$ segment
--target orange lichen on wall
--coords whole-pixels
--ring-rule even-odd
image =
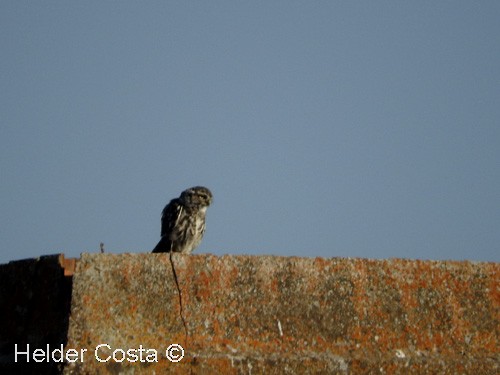
[[[56,266],[46,259],[3,265],[1,297],[3,302],[2,320],[18,322],[5,330],[10,337],[1,336],[2,350],[12,350],[12,340],[19,340],[19,332],[30,332],[30,337],[39,337],[32,345],[41,345],[50,331],[46,324],[53,324],[66,314],[66,326],[50,328],[63,331],[67,341],[61,339],[61,332],[51,343],[65,343],[65,350],[88,350],[87,360],[65,364],[64,373],[187,373],[191,374],[232,373],[335,373],[339,374],[398,373],[436,373],[495,374],[499,373],[499,285],[500,267],[499,263],[391,259],[311,258],[260,256],[229,256],[166,254],[83,254],[80,259],[68,259],[58,254]],[[120,359],[129,349],[136,354],[140,348],[157,353],[154,361]],[[177,362],[171,361],[167,351],[175,344],[182,346],[184,356]],[[119,360],[98,361],[94,354],[99,344],[109,345],[99,350],[103,356],[116,352]],[[29,268],[29,278],[17,279],[12,275]],[[61,301],[66,307],[59,309],[48,301]],[[63,292],[57,288],[60,282],[66,283]],[[40,327],[32,324],[34,318],[41,323]],[[15,367],[8,367],[7,373],[17,371]]]
[[[294,373],[305,369],[310,372],[365,373],[373,370],[391,372],[399,370],[441,372],[445,363],[464,372],[498,369],[496,362],[491,360],[498,354],[498,264],[490,263],[419,261],[397,259],[383,260],[252,256],[172,255],[172,263],[168,254],[84,254],[78,263],[74,278],[75,294],[68,346],[90,346],[99,341],[112,341],[115,345],[128,346],[146,343],[158,348],[175,342],[185,346],[185,358],[179,363],[149,364],[147,370],[214,373],[219,372],[240,373],[249,371],[279,373],[283,365]],[[91,328],[96,336],[83,340],[79,333]],[[107,366],[94,362],[84,369],[98,370]],[[120,366],[141,373],[142,368],[129,363]],[[176,271],[177,284],[174,279],[172,265]]]

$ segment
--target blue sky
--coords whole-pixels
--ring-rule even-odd
[[[205,185],[213,191],[215,201],[208,211],[206,236],[196,253],[340,257],[442,259],[500,261],[500,4],[496,1],[210,1],[79,1],[3,1],[0,5],[0,237],[1,243],[0,262],[62,252],[71,257],[98,251],[100,241],[110,253],[151,251],[159,239],[161,209],[188,186]]]

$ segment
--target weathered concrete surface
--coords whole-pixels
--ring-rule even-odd
[[[332,259],[261,256],[172,255],[181,295],[180,300],[169,254],[83,254],[77,264],[73,279],[73,290],[67,348],[88,350],[84,358],[65,367],[65,373],[142,374],[158,373],[239,374],[323,373],[356,374],[389,373],[491,374],[499,373],[499,318],[500,296],[499,285],[500,267],[498,263],[447,262],[403,260]],[[115,349],[153,348],[158,351],[158,362],[97,362],[93,352],[98,344],[108,344],[111,349],[98,352],[103,359]],[[178,364],[167,361],[164,350],[172,343],[181,344],[185,351],[185,357]]]

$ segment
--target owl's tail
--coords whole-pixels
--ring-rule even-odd
[[[161,239],[154,249],[153,248],[152,253],[167,253],[171,251],[171,241],[166,237],[168,236],[165,236],[161,238]]]

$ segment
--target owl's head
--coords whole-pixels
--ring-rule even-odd
[[[211,204],[212,200],[212,194],[208,188],[201,186],[197,186],[184,190],[181,194],[180,199],[186,206],[207,207]]]

